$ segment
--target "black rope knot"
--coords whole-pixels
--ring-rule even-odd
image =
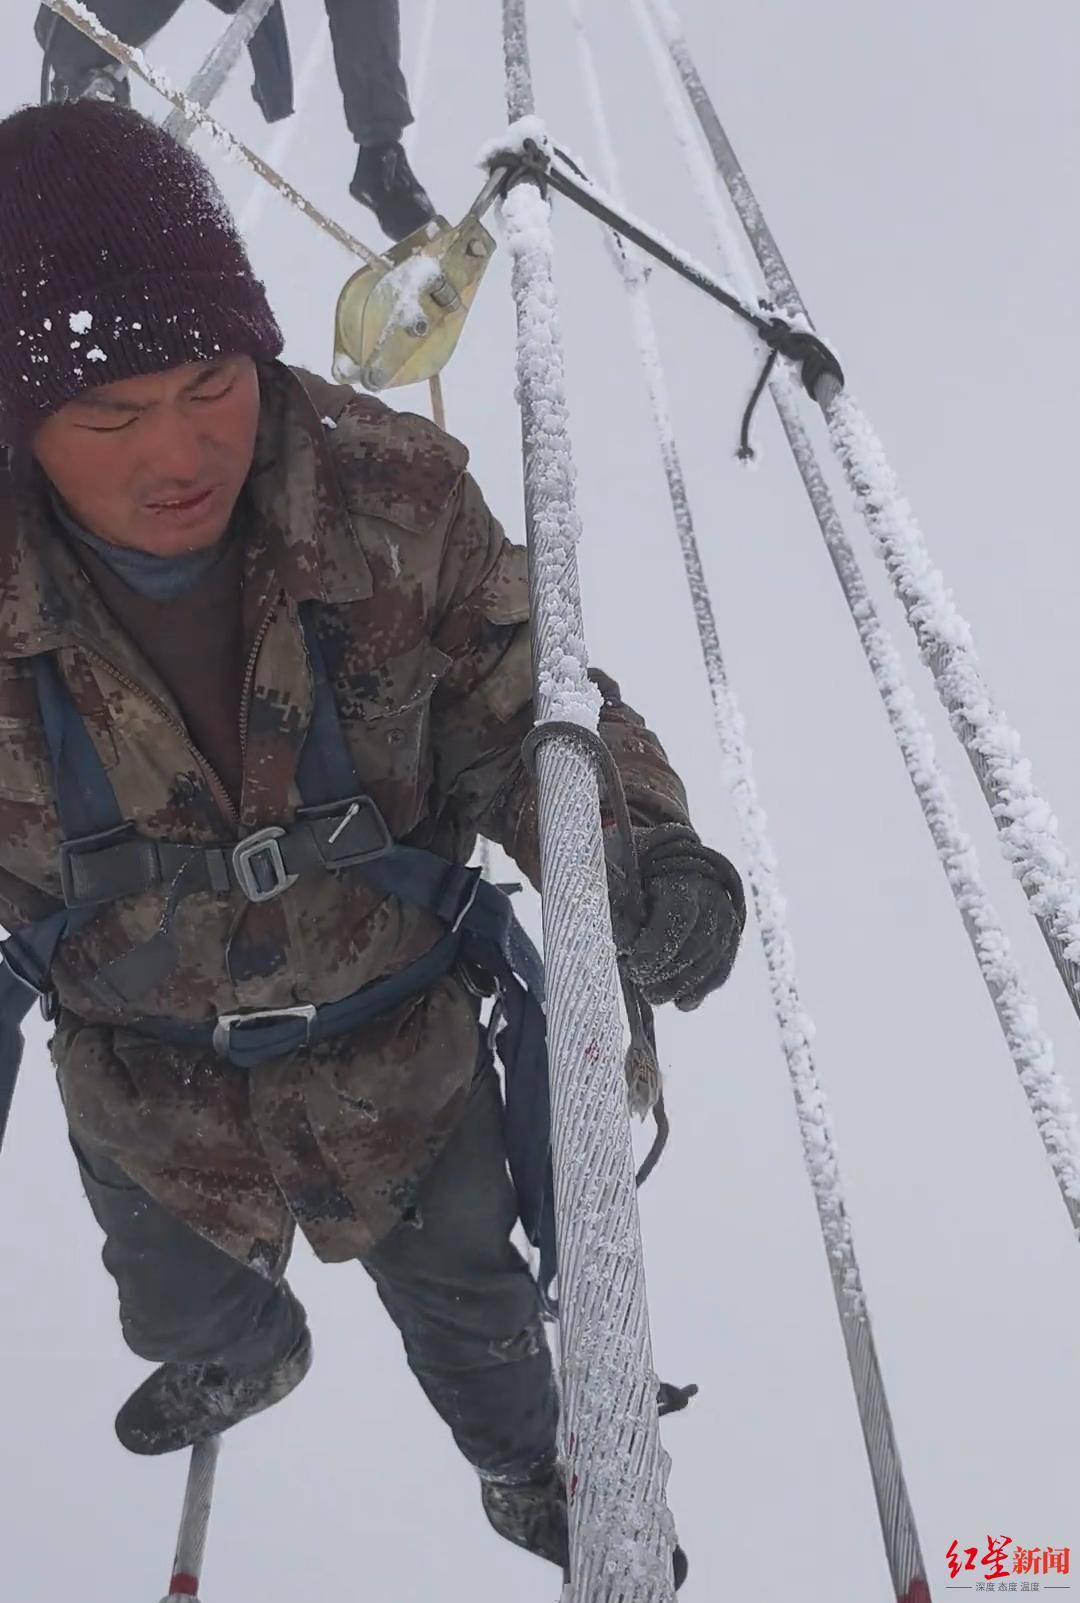
[[[522,182],[534,182],[546,200],[549,194],[550,157],[532,138],[525,138],[520,148],[497,151],[486,160],[490,173],[502,170],[503,178],[497,193],[499,198],[505,200],[513,187]]]
[[[841,365],[832,350],[816,335],[809,330],[794,328],[783,319],[774,317],[769,322],[770,333],[762,336],[774,351],[801,366],[801,380],[808,394],[814,399],[816,385],[823,376],[832,376],[842,387],[845,380]]]
[[[769,348],[769,354],[744,412],[737,455],[740,460],[752,460],[755,455],[749,437],[753,416],[779,356],[783,356],[801,368],[801,382],[813,400],[817,384],[825,376],[832,376],[841,387],[844,383],[844,373],[836,356],[824,342],[811,331],[794,327],[783,318],[775,316],[770,318],[754,317],[752,321],[761,339]]]

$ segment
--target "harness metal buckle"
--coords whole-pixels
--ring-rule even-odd
[[[212,1039],[213,1049],[218,1056],[228,1057],[231,1043],[231,1033],[234,1028],[244,1029],[249,1026],[275,1022],[289,1017],[302,1018],[305,1022],[304,1046],[309,1043],[318,1010],[313,1003],[277,1009],[270,1009],[220,1015],[216,1022]]]
[[[267,901],[276,897],[296,882],[298,876],[287,872],[279,842],[286,832],[281,826],[269,826],[248,836],[236,845],[232,853],[232,863],[240,887],[249,900],[256,903]]]

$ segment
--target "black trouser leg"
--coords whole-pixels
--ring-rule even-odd
[[[54,14],[47,6],[41,6],[35,25],[35,36],[43,49],[48,48],[54,69],[62,79],[72,84],[95,69],[110,64],[113,58],[90,39]],[[89,8],[102,24],[127,44],[139,49],[169,22],[182,4],[182,0],[89,0]]]
[[[360,147],[395,142],[413,120],[405,80],[400,67],[400,34],[398,0],[324,0],[332,35],[335,64],[349,130]]]
[[[505,1168],[502,1101],[496,1072],[488,1062],[478,1075],[463,1120],[418,1190],[419,1224],[402,1223],[363,1261],[403,1339],[409,1364],[469,1463],[492,1477],[515,1479],[555,1459],[558,1407],[549,1350],[539,1315],[539,1293],[526,1265],[508,1239],[516,1218],[516,1199]]]
[[[291,1350],[306,1325],[305,1311],[284,1282],[275,1284],[227,1255],[153,1200],[108,1159],[76,1149],[82,1182],[95,1215],[106,1236],[102,1259],[118,1288],[121,1324],[125,1340],[138,1356],[156,1362],[223,1362],[235,1374],[256,1373],[275,1364]]]

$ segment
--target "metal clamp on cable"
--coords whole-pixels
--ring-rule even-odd
[[[741,461],[753,460],[755,453],[749,441],[750,426],[759,401],[772,374],[777,358],[781,355],[801,367],[801,380],[808,394],[816,400],[816,388],[822,378],[830,377],[842,388],[846,379],[839,361],[828,345],[810,330],[795,327],[783,317],[756,317],[753,322],[760,337],[769,348],[769,353],[744,413],[737,456]]]
[[[493,175],[501,170],[503,177],[495,193],[501,199],[505,199],[511,188],[524,181],[536,182],[542,196],[547,197],[550,168],[550,156],[534,139],[526,138],[519,147],[498,151],[486,159],[486,166]]]

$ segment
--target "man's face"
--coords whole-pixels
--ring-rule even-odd
[[[252,462],[259,412],[259,387],[255,363],[247,356],[232,356],[213,363],[192,364],[87,390],[41,424],[31,444],[34,456],[75,518],[88,530],[109,543],[167,557],[209,548],[223,536]]]

